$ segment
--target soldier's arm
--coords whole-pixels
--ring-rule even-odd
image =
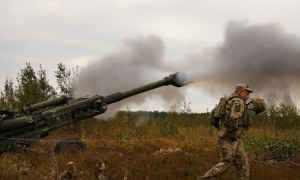
[[[234,98],[230,103],[231,109],[229,118],[227,123],[226,121],[226,123],[230,130],[234,130],[238,128],[239,121],[244,113],[244,108],[245,104],[244,103],[241,99],[237,98]]]

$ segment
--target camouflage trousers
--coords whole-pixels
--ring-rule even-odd
[[[209,179],[213,180],[216,179],[224,173],[225,173],[229,166],[233,163],[236,168],[237,176],[237,179],[242,180],[249,180],[249,166],[247,157],[245,152],[243,143],[241,139],[236,140],[238,141],[233,141],[226,138],[219,138],[218,141],[219,141],[220,149],[220,160],[221,162],[216,165],[203,176],[199,179]]]

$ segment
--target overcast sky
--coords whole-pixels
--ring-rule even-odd
[[[295,0],[280,1],[276,0],[253,1],[233,0],[220,1],[212,0],[153,0],[149,1],[141,0],[91,0],[87,1],[73,0],[0,0],[0,69],[1,73],[0,80],[0,89],[2,89],[6,76],[15,79],[20,69],[25,67],[27,61],[37,70],[40,63],[46,71],[52,85],[56,84],[54,72],[57,68],[57,64],[61,62],[70,68],[78,66],[80,70],[101,60],[125,47],[124,42],[140,37],[145,38],[153,36],[162,41],[163,53],[161,61],[165,61],[164,66],[177,64],[176,68],[166,68],[158,74],[168,75],[169,70],[178,69],[178,63],[185,67],[186,59],[193,54],[202,53],[208,49],[212,49],[224,44],[226,28],[231,21],[246,23],[249,26],[275,24],[282,28],[284,32],[300,38],[299,10],[300,2]],[[199,85],[185,87],[185,102],[191,102],[193,112],[206,112],[207,107],[210,111],[221,95],[230,93],[227,88],[224,93],[214,94],[209,93]],[[132,110],[168,110],[161,99],[148,99],[140,105],[129,104]],[[229,82],[234,85],[243,82]],[[146,84],[152,79],[147,78]],[[206,60],[199,58],[199,62]],[[159,80],[156,75],[154,80]],[[115,92],[121,91],[117,88]],[[199,71],[204,70],[199,67]],[[107,68],[107,73],[111,72]]]

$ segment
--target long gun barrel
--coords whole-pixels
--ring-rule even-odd
[[[172,85],[178,87],[182,87],[192,82],[185,83],[186,79],[185,75],[182,73],[174,73],[163,79],[158,81],[123,92],[118,92],[104,97],[100,95],[82,97],[75,99],[71,99],[65,96],[60,97],[55,99],[27,106],[22,109],[21,113],[14,116],[14,111],[8,110],[0,110],[0,115],[2,114],[0,121],[0,153],[4,152],[8,146],[20,142],[16,139],[39,139],[48,135],[48,131],[63,127],[103,113],[107,110],[107,105],[117,102],[129,97],[148,91],[164,86]],[[25,142],[30,146],[34,147],[37,143],[35,143],[23,140],[23,144]]]
[[[163,79],[146,85],[136,88],[127,91],[115,93],[105,97],[104,98],[102,101],[103,103],[110,104],[120,101],[123,99],[151,90],[163,86],[173,85],[177,87],[181,87],[188,84],[189,83],[184,83],[180,81],[180,79],[176,76],[180,73],[174,73]]]

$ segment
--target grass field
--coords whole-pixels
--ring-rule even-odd
[[[58,140],[68,137],[76,137],[84,140],[88,151],[80,152],[74,148],[70,148],[58,155],[54,155],[54,148],[57,142],[39,141],[36,152],[28,151],[18,154],[0,154],[0,179],[58,179],[58,175],[69,168],[67,162],[73,162],[76,170],[73,174],[74,179],[96,179],[101,160],[105,163],[107,172],[111,180],[118,179],[138,180],[145,179],[195,179],[203,175],[212,167],[219,162],[219,154],[217,140],[212,138],[208,139],[202,139],[198,137],[217,137],[217,130],[209,124],[209,113],[196,114],[186,111],[179,114],[173,111],[168,113],[126,112],[120,110],[115,117],[105,121],[104,120],[88,119],[83,122],[56,130],[42,140]],[[292,111],[285,116],[275,109],[271,109],[259,116],[253,116],[253,125],[243,136],[248,158],[268,162],[292,161],[300,164],[300,143],[299,118],[298,114],[292,116]],[[250,160],[250,179],[260,180],[271,179],[300,179],[300,166],[288,163],[278,164],[263,164]],[[234,166],[219,179],[236,179]],[[97,142],[88,140],[112,140]],[[150,139],[161,139],[150,141],[141,141]],[[278,123],[274,126],[274,118]],[[25,168],[29,164],[33,165],[29,168]],[[167,139],[184,138],[173,140]],[[113,140],[124,140],[122,141],[111,141]]]

